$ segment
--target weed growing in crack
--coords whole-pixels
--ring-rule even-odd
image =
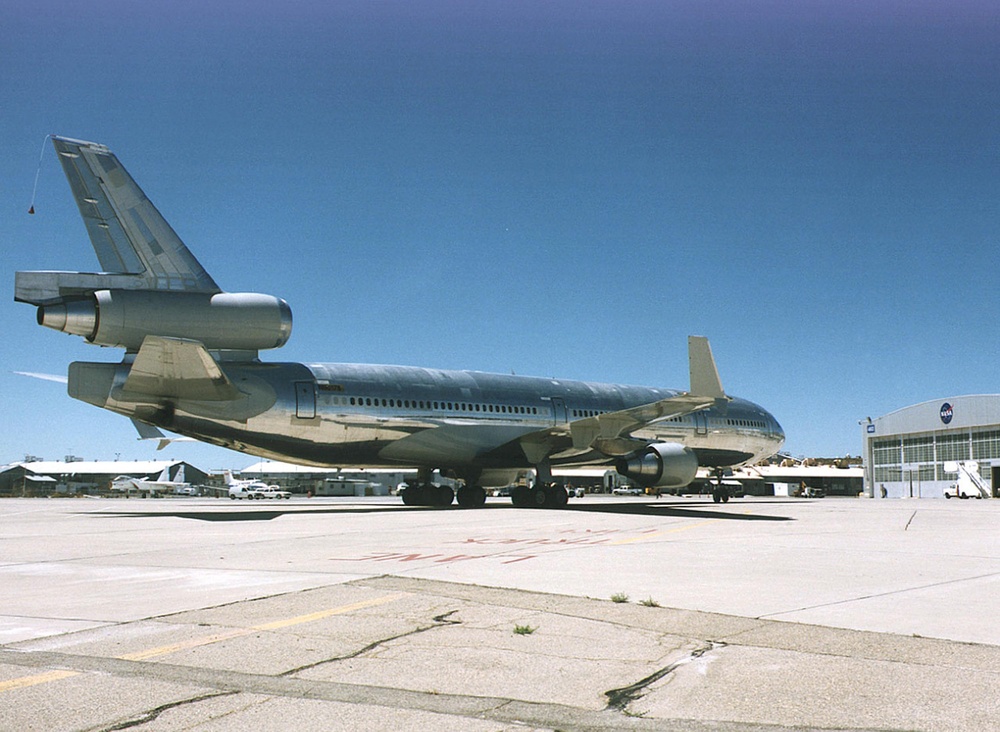
[[[617,603],[627,603],[629,600],[628,594],[621,592],[613,594],[610,598],[612,602]]]
[[[650,597],[644,600],[641,600],[639,604],[648,607],[660,607],[659,603]]]
[[[514,629],[514,633],[518,635],[529,635],[535,632],[539,628],[528,625],[515,625]]]

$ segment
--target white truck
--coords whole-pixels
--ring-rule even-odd
[[[240,500],[244,499],[253,500],[264,497],[261,495],[262,489],[267,487],[260,484],[247,483],[243,484],[231,485],[228,490],[229,497],[233,500]]]
[[[269,485],[259,480],[236,480],[232,475],[231,471],[226,470],[224,473],[230,499],[235,500],[241,500],[245,498],[249,500],[270,499],[290,499],[291,493],[280,489],[277,485]]]
[[[955,497],[962,499],[973,498],[979,499],[992,496],[990,488],[986,486],[979,473],[979,464],[975,461],[948,461],[943,464],[946,473],[957,473],[957,483],[951,485],[944,489],[943,496],[948,499]]]
[[[274,485],[265,486],[258,489],[256,498],[261,499],[291,499],[291,493],[280,489]]]

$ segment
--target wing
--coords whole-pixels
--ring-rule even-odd
[[[596,450],[606,455],[619,456],[626,455],[645,445],[645,441],[632,438],[632,433],[656,422],[697,412],[712,406],[727,404],[730,399],[724,392],[708,339],[700,336],[690,336],[688,340],[689,350],[690,392],[682,392],[658,401],[618,411],[573,421],[568,426],[574,451]],[[541,451],[558,445],[561,441],[558,427],[521,438],[522,447],[530,459]]]

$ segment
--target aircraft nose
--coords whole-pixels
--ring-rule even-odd
[[[775,438],[779,440],[779,444],[783,444],[785,440],[785,433],[782,427],[775,417],[768,412],[768,416],[771,427],[771,431]]]

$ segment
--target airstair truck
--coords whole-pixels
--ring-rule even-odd
[[[944,498],[958,497],[962,499],[973,498],[979,499],[991,497],[991,493],[979,473],[978,463],[974,461],[949,461],[944,463],[945,472],[958,474],[958,481],[944,489]]]

